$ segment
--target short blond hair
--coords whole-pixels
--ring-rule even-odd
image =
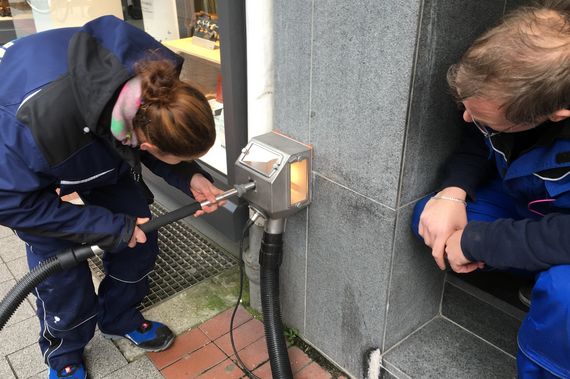
[[[541,5],[521,7],[507,14],[499,24],[486,32],[475,41],[458,63],[451,66],[447,75],[448,84],[457,101],[461,102],[468,98],[476,97],[498,102],[504,110],[506,119],[515,123],[532,123],[556,111],[570,106],[570,1],[546,1]]]

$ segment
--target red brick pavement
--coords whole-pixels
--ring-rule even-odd
[[[229,334],[229,324],[233,309],[229,309],[195,328],[177,337],[173,345],[165,351],[158,353],[148,353],[149,358],[166,379],[231,379],[246,378],[245,373],[238,367],[231,345]],[[249,370],[262,379],[271,379],[271,373],[262,322],[253,318],[244,308],[240,307],[234,321],[234,341],[240,358]],[[327,379],[332,377],[330,373],[314,362],[298,347],[290,347],[289,355],[295,379]]]

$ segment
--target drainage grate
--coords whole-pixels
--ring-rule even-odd
[[[177,221],[159,229],[158,243],[160,252],[154,270],[149,276],[150,291],[138,309],[143,310],[166,299],[179,292],[236,265],[238,260],[183,222]],[[102,262],[99,257],[91,258],[89,263],[93,273],[98,279],[103,279],[104,275]],[[166,209],[155,202],[151,207],[151,211],[154,217],[168,213]]]

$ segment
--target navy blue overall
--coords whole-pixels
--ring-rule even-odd
[[[106,276],[100,284],[96,296],[87,262],[49,277],[36,288],[38,314],[41,327],[39,343],[46,362],[52,367],[62,367],[69,364],[82,362],[83,349],[92,337],[97,323],[100,330],[106,333],[120,335],[133,330],[140,326],[144,320],[137,307],[148,293],[148,275],[153,269],[158,251],[157,232],[147,234],[147,242],[118,252],[104,254],[103,261]],[[98,188],[79,195],[86,204],[101,206],[116,212],[150,217],[147,199],[129,175],[124,175],[116,184]],[[28,263],[31,269],[47,258],[71,245],[52,239],[45,242],[27,246]]]
[[[180,68],[183,60],[143,31],[112,16],[103,16],[81,27],[51,30],[24,37],[4,46],[0,63],[0,197],[0,224],[12,228],[27,245],[28,261],[31,268],[64,249],[81,244],[98,245],[106,251],[104,258],[106,276],[95,295],[87,263],[50,277],[36,288],[38,315],[41,323],[40,346],[49,366],[57,371],[67,365],[81,362],[84,347],[93,335],[96,323],[104,333],[120,335],[133,331],[144,319],[136,308],[147,293],[147,276],[154,264],[158,250],[156,233],[147,234],[148,242],[133,249],[127,247],[137,217],[150,217],[146,194],[133,178],[139,178],[141,161],[155,174],[163,178],[171,185],[191,196],[189,184],[193,174],[200,173],[212,180],[195,162],[183,162],[175,166],[168,165],[143,152],[122,145],[109,133],[111,110],[123,84],[135,75],[134,65],[142,59],[160,56]],[[80,206],[61,201],[55,189],[60,188],[60,196],[77,191],[86,205]]]
[[[477,221],[490,222],[500,219],[530,219],[539,220],[545,215],[554,212],[566,213],[570,206],[570,176],[565,173],[570,164],[557,159],[562,152],[570,151],[570,141],[560,140],[548,147],[537,147],[521,155],[509,165],[501,152],[492,145],[492,141],[486,141],[492,150],[501,179],[494,180],[477,191],[476,201],[467,201],[467,222]],[[536,273],[537,280],[532,292],[531,307],[519,331],[518,338],[519,351],[517,357],[518,377],[523,379],[550,378],[570,378],[570,265],[557,265]],[[419,218],[431,195],[419,201],[414,210],[412,218],[412,228],[416,235],[421,238],[418,233]],[[536,173],[557,173],[548,177]]]

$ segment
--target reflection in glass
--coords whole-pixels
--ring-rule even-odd
[[[251,144],[250,147],[244,155],[241,161],[246,165],[256,171],[266,176],[266,177],[270,177],[275,168],[273,167],[277,164],[281,164],[282,156],[279,154],[266,149],[261,146],[255,144]]]

